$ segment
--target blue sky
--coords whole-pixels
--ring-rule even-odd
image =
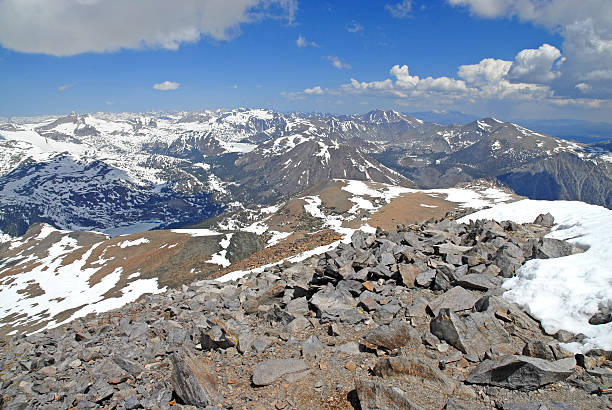
[[[456,110],[480,116],[495,116],[501,118],[571,118],[612,122],[612,2],[606,0],[571,1],[567,0],[353,0],[349,1],[249,0],[0,0],[0,117],[72,112],[181,110],[243,107],[264,107],[282,111],[364,112],[374,108],[395,109],[402,111]]]

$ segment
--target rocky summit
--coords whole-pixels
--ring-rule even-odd
[[[564,348],[564,342],[580,341],[584,336],[563,331],[548,335],[530,314],[502,297],[502,280],[511,277],[525,261],[538,258],[555,258],[583,251],[567,242],[544,238],[553,223],[551,215],[542,215],[530,224],[484,221],[461,224],[449,219],[374,233],[355,231],[350,242],[304,262],[271,267],[231,282],[197,281],[180,289],[142,297],[139,301],[110,312],[83,317],[55,329],[9,338],[0,345],[0,407],[8,409],[44,408],[189,409],[389,408],[410,409],[579,409],[612,407],[612,352],[599,349],[575,355]]]

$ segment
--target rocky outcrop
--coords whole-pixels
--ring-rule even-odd
[[[232,282],[198,281],[181,289],[150,296],[118,310],[79,319],[66,325],[27,336],[16,336],[0,344],[0,392],[6,408],[162,408],[346,408],[352,405],[357,408],[531,408],[535,388],[540,403],[555,403],[553,408],[608,408],[612,352],[595,350],[573,357],[551,336],[543,333],[538,322],[499,295],[504,291],[498,287],[501,275],[513,275],[514,266],[538,256],[547,226],[479,221],[465,225],[445,222],[399,228],[395,231],[356,232],[350,242],[302,263],[272,267]],[[406,280],[406,265],[419,272],[414,281]],[[581,338],[562,331],[556,337],[567,341]],[[476,286],[480,277],[488,278],[487,286]]]

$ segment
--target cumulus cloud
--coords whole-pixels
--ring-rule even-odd
[[[338,69],[351,69],[351,66],[347,63],[342,61],[339,57],[335,56],[326,56],[325,58],[330,61],[333,66]]]
[[[520,82],[537,84],[540,83],[547,83],[557,78],[562,74],[558,71],[553,69],[553,65],[563,63],[561,52],[555,47],[548,44],[544,44],[537,49],[527,49],[518,53],[513,64],[510,68],[508,75],[510,79]]]
[[[316,86],[312,88],[308,88],[304,90],[304,93],[310,95],[321,95],[325,93],[323,89],[319,86]]]
[[[398,18],[404,18],[409,16],[412,9],[412,0],[401,0],[403,1],[393,4],[389,4],[385,5],[385,9],[390,12],[393,17]]]
[[[594,98],[612,98],[612,79],[599,76],[599,74],[608,70],[612,65],[612,0],[591,0],[578,3],[570,0],[447,0],[450,5],[467,8],[473,14],[488,18],[513,17],[542,26],[561,35],[563,39],[561,50],[563,61],[562,66],[553,47],[523,55],[526,61],[520,62],[517,58],[517,64],[509,75],[515,81],[550,83],[556,93],[571,98],[581,94],[586,94]],[[577,87],[582,82],[590,87]],[[553,67],[556,61],[558,67]]]
[[[324,89],[318,86],[290,95],[294,98],[325,94],[337,96],[342,95],[359,95],[394,98],[399,104],[411,101],[437,100],[449,103],[464,102],[474,102],[479,100],[496,101],[502,100],[515,101],[533,101],[572,100],[555,96],[554,92],[549,85],[533,82],[538,78],[548,80],[558,76],[552,68],[554,64],[562,58],[557,50],[552,46],[544,45],[537,49],[529,49],[519,52],[514,61],[486,58],[475,64],[458,66],[456,78],[444,76],[438,77],[427,76],[423,77],[411,73],[408,65],[395,65],[389,69],[390,78],[366,82],[351,78],[349,82],[334,89]],[[588,103],[582,98],[575,103],[584,105]],[[581,91],[588,90],[586,86],[580,85]],[[565,106],[570,103],[564,101]]]
[[[89,52],[107,52],[121,49],[160,48],[175,50],[183,43],[195,42],[204,37],[222,41],[229,40],[240,33],[240,25],[271,17],[282,17],[291,24],[298,0],[231,0],[229,5],[227,0],[50,0],[0,0],[0,43],[3,47],[21,52],[66,56]]]
[[[164,82],[152,85],[155,90],[166,91],[175,90],[179,88],[181,83],[169,81],[164,81]]]
[[[301,48],[310,46],[313,47],[319,47],[321,46],[317,43],[316,42],[307,40],[305,36],[299,35],[297,40],[296,41],[296,45]]]
[[[502,80],[509,70],[513,62],[490,58],[482,59],[478,64],[460,66],[458,70],[458,76],[464,79],[475,86],[483,86],[490,84],[497,83]]]

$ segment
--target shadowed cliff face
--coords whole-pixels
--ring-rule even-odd
[[[582,160],[574,155],[568,154],[561,154],[499,176],[500,180],[521,195],[536,199],[557,200],[578,200],[604,206],[612,209],[612,180],[610,176],[609,167],[603,167]]]

